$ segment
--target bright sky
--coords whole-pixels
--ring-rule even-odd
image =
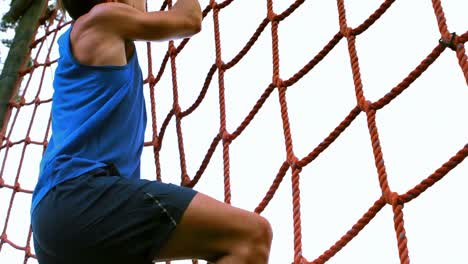
[[[8,49],[4,44],[0,42],[0,70],[3,69],[3,65],[6,59],[7,53],[8,53]],[[0,1],[0,13],[2,17],[8,10],[9,6],[9,1],[1,0]],[[9,30],[6,32],[0,32],[0,40],[13,38],[12,37],[14,33],[13,30]]]
[[[404,193],[429,176],[468,142],[468,92],[466,83],[454,52],[447,49],[433,65],[401,95],[377,113],[377,124],[390,187],[395,192]],[[345,132],[323,153],[300,172],[303,254],[309,261],[314,260],[344,235],[381,195],[365,114],[361,113]],[[404,79],[436,46],[440,37],[431,1],[427,0],[397,1],[371,28],[357,37],[356,43],[365,97],[375,102]],[[468,233],[466,208],[468,179],[468,163],[466,160],[439,182],[403,208],[410,258],[413,263],[468,263],[468,256],[464,243]],[[286,92],[295,154],[301,159],[316,147],[344,118],[356,104],[352,74],[346,40],[342,39],[321,63]],[[232,143],[230,149],[232,205],[253,211],[264,196],[286,156],[278,96],[275,90],[244,133]],[[279,25],[280,71],[282,79],[288,79],[314,57],[339,29],[336,1],[318,1],[308,0]],[[268,26],[248,54],[234,67],[225,73],[227,124],[228,132],[234,132],[271,81],[272,71],[271,30]],[[391,206],[386,205],[363,231],[327,263],[399,263]],[[211,12],[203,22],[203,31],[193,38],[177,58],[177,73],[181,109],[187,109],[197,98],[209,69],[215,60],[213,25],[213,17]],[[193,177],[219,127],[218,80],[215,74],[205,99],[196,111],[182,121],[185,149],[189,176]],[[236,0],[220,12],[220,20],[223,62],[228,62],[242,49],[266,15],[266,1]],[[291,179],[289,171],[272,201],[262,214],[272,222],[274,234],[270,263],[277,264],[291,263],[293,259],[293,236]],[[179,183],[180,171],[175,122],[171,121],[168,128],[161,153],[162,176],[165,182]],[[8,239],[24,246],[29,225],[29,211],[30,195],[17,194],[7,230]],[[223,201],[222,149],[219,145],[204,175],[195,189]],[[461,34],[468,30],[468,1],[442,0],[449,30]],[[352,28],[360,24],[384,1],[380,0],[365,1],[345,0],[348,23]],[[28,146],[25,156],[26,162],[20,174],[21,187],[34,189],[42,147]],[[156,89],[158,128],[172,105],[172,88],[170,66]],[[10,149],[2,177],[8,184],[15,181],[23,144]],[[50,103],[39,106],[31,137],[39,142],[44,137]],[[32,113],[32,107],[23,107],[20,112],[18,123],[13,129],[12,141],[23,139]],[[25,254],[5,244],[0,254],[0,263],[21,263]],[[154,179],[155,168],[152,149],[144,150],[142,172],[145,178]],[[0,189],[0,226],[2,232],[12,191]],[[153,55],[155,74],[167,47],[166,43],[153,43]],[[137,45],[140,62],[145,78],[147,74],[146,43]],[[43,99],[51,97],[52,68],[46,70],[46,85],[39,98]],[[275,0],[273,8],[279,14],[295,1]],[[33,84],[25,95],[27,103],[33,99],[37,89]],[[161,0],[150,2],[151,11],[160,6]],[[38,69],[32,78],[36,84],[43,69]],[[147,140],[151,139],[151,122],[148,122]],[[5,57],[4,49],[0,49],[2,61]],[[1,8],[5,8],[5,1],[0,1]],[[210,1],[202,0],[202,7]],[[3,163],[4,154],[2,150],[0,158]]]

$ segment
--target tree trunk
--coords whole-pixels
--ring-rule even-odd
[[[5,133],[6,124],[3,123],[9,119],[10,111],[7,111],[10,98],[19,88],[20,80],[19,72],[24,69],[24,66],[29,59],[31,50],[30,45],[35,36],[39,21],[47,6],[48,0],[34,0],[21,18],[16,28],[16,32],[2,72],[0,76],[0,127],[3,128],[0,132]]]

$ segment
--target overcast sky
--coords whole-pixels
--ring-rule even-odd
[[[6,58],[8,52],[8,48],[2,43],[0,43],[0,70],[3,69],[3,65]],[[9,1],[1,0],[0,1],[0,14],[3,18],[3,14],[7,11],[8,11],[9,5]],[[7,39],[11,39],[13,35],[13,30],[9,30],[6,32],[0,32],[0,40]]]
[[[468,143],[468,89],[454,52],[447,49],[433,65],[399,97],[377,112],[377,124],[390,187],[395,192],[404,193],[426,178]],[[365,114],[361,113],[345,132],[324,153],[301,171],[301,199],[303,255],[311,262],[343,236],[381,195]],[[371,28],[357,37],[356,43],[365,97],[372,102],[378,100],[406,77],[436,46],[440,37],[431,1],[427,0],[400,1],[396,2]],[[468,235],[468,213],[463,209],[468,198],[468,165],[466,160],[439,182],[403,208],[411,263],[468,263],[465,239]],[[300,159],[314,149],[345,117],[356,104],[352,74],[346,40],[342,39],[321,63],[286,92],[295,155]],[[275,90],[248,128],[230,146],[232,204],[252,211],[261,201],[286,157],[278,96]],[[336,1],[309,0],[279,25],[280,73],[283,80],[289,79],[320,51],[339,29]],[[234,67],[225,73],[227,129],[233,133],[272,80],[271,28],[267,27],[249,53]],[[386,205],[363,231],[328,263],[399,263],[391,206]],[[212,12],[203,21],[202,33],[195,35],[177,59],[177,74],[181,109],[187,109],[197,98],[209,69],[215,60]],[[189,176],[193,177],[219,127],[218,79],[215,73],[204,102],[193,114],[181,121]],[[223,61],[228,62],[242,49],[266,15],[266,1],[236,0],[220,12],[221,42]],[[263,213],[273,225],[274,237],[270,263],[277,264],[291,263],[293,259],[293,236],[291,178],[288,172],[276,195]],[[161,153],[162,176],[165,182],[180,183],[179,157],[174,119],[168,127]],[[30,195],[16,195],[13,212],[7,229],[8,238],[20,245],[25,244],[29,222],[28,218]],[[223,182],[222,149],[219,145],[203,177],[195,189],[223,201]],[[468,1],[444,0],[443,5],[449,30],[461,34],[468,30]],[[165,74],[156,89],[158,129],[173,104],[170,67],[166,67]],[[384,1],[378,0],[367,1],[345,0],[349,25],[356,28]],[[27,161],[20,173],[21,187],[34,189],[42,148],[28,145],[25,157]],[[11,149],[2,176],[8,184],[14,182],[23,145],[18,145]],[[39,106],[30,138],[39,141],[44,137],[50,104]],[[23,107],[12,134],[12,141],[23,139],[34,107]],[[0,254],[0,263],[21,263],[25,254],[5,244]],[[154,180],[155,165],[151,148],[146,148],[143,155],[142,176]],[[167,43],[152,43],[154,73],[158,72]],[[7,206],[11,197],[11,190],[0,190],[0,226],[3,230]],[[54,67],[46,69],[46,83],[39,98],[46,99],[52,95],[51,84]],[[145,78],[147,74],[146,43],[138,43],[138,56]],[[295,1],[278,0],[273,2],[276,13],[280,13]],[[32,86],[25,95],[27,102],[33,100],[37,89]],[[36,84],[43,70],[37,69],[32,84]],[[163,1],[151,1],[150,10],[156,9]],[[149,89],[145,86],[148,111],[150,106]],[[148,122],[147,141],[151,139],[151,122]],[[0,49],[2,61],[5,56],[4,49]],[[202,7],[210,1],[202,0]],[[0,1],[4,9],[6,1]],[[0,156],[3,163],[4,152]]]

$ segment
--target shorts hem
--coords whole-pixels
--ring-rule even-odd
[[[159,254],[162,248],[168,241],[180,222],[190,204],[198,193],[198,192],[192,189],[186,188],[190,191],[186,192],[191,196],[187,195],[184,203],[184,207],[180,207],[180,213],[172,212],[163,207],[164,210],[168,211],[169,216],[175,220],[176,224],[171,226],[171,228],[167,228],[163,234],[157,234],[157,236],[154,240],[153,245],[150,250],[148,257],[150,261],[154,261]]]

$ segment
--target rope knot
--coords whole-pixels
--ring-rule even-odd
[[[20,78],[21,77],[32,72],[32,67],[28,67],[28,68],[24,70],[20,70],[18,74],[19,74]]]
[[[10,100],[8,103],[9,106],[13,108],[19,108],[19,104],[13,100]]]
[[[150,74],[148,77],[148,82],[150,86],[154,86],[156,84],[156,80],[153,74]]]
[[[5,187],[3,186],[4,184],[4,179],[2,178],[0,178],[0,188]]]
[[[16,183],[14,186],[13,190],[16,192],[19,192],[21,188],[19,183]]]
[[[394,192],[388,192],[384,194],[384,196],[386,203],[393,206],[401,204],[403,204],[398,193]]]
[[[298,170],[300,172],[302,171],[302,167],[299,163],[299,161],[296,157],[292,157],[288,162],[291,168],[295,170]]]
[[[28,145],[32,143],[30,142],[32,142],[30,137],[29,136],[25,138],[25,144]]]
[[[218,5],[215,0],[210,0],[210,7],[214,10],[218,8]]]
[[[278,15],[272,10],[268,10],[268,12],[267,17],[270,22],[273,22],[277,20]]]
[[[176,116],[176,117],[180,117],[181,111],[181,109],[179,105],[174,105],[174,112]]]
[[[458,38],[455,32],[453,32],[452,34],[451,32],[451,36],[449,39],[447,38],[442,37],[439,41],[439,42],[442,46],[447,47],[453,50],[454,51],[456,51],[457,46],[457,42]]]
[[[232,139],[232,135],[226,131],[222,131],[220,134],[221,138],[225,141],[230,142]]]
[[[341,33],[344,37],[348,38],[353,35],[354,35],[353,29],[350,27],[344,27],[341,29]]]
[[[280,77],[276,76],[273,79],[273,84],[278,88],[284,88],[285,86],[284,87],[284,82]]]
[[[12,107],[17,108],[19,108],[25,105],[26,104],[25,99],[23,96],[15,96],[17,97],[13,98],[9,101],[9,105]]]
[[[185,176],[183,176],[181,183],[182,186],[188,186],[192,183],[191,182],[190,176],[189,178],[186,174]]]
[[[31,248],[30,246],[26,246],[25,251],[26,249],[26,256],[28,257],[32,257]]]
[[[38,44],[38,42],[39,44],[41,39],[37,39],[31,43],[29,47],[30,49],[34,49]]]
[[[364,101],[362,101],[359,105],[359,107],[362,111],[367,112],[373,109],[372,104],[373,103],[368,100]]]
[[[169,44],[169,49],[168,51],[170,56],[172,57],[177,55],[177,50],[173,44],[171,44],[170,46]]]
[[[156,136],[155,136],[152,141],[153,142],[151,142],[154,148],[158,150],[160,146],[159,142],[159,138]]]
[[[39,97],[36,97],[34,100],[34,104],[37,106],[39,106],[41,103],[41,101]]]
[[[216,67],[217,65],[218,69],[223,70],[225,70],[226,66],[225,68],[225,64],[223,60],[219,59],[217,60],[216,61]]]

